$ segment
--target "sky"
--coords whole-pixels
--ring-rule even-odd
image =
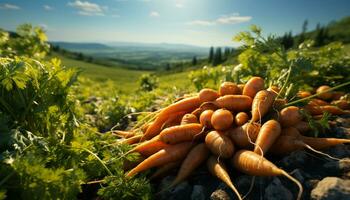
[[[216,0],[0,0],[0,27],[7,30],[14,30],[19,25],[25,23],[42,26],[46,31],[50,41],[87,42],[134,42],[157,43],[177,43],[204,46],[235,46],[239,44],[232,42],[232,37],[239,32],[248,30],[251,24],[255,24],[261,27],[266,35],[271,34],[281,35],[287,31],[291,31],[295,34],[300,32],[304,20],[307,19],[309,23],[309,29],[314,29],[317,23],[326,24],[334,20],[350,15],[350,0]]]

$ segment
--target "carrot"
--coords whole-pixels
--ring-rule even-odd
[[[240,90],[238,86],[235,84],[231,82],[225,82],[220,85],[219,92],[220,96],[229,95],[231,95],[240,94]]]
[[[316,94],[318,94],[318,97],[324,100],[330,100],[332,97],[332,92],[328,91],[330,92],[324,92],[327,90],[331,89],[331,87],[324,85],[325,86],[320,86],[318,89],[317,87]]]
[[[226,166],[222,162],[215,158],[216,157],[211,156],[207,161],[207,167],[211,174],[215,176],[221,180],[230,188],[231,188],[238,198],[239,200],[243,200],[241,196],[233,184],[227,171]]]
[[[255,122],[259,120],[268,112],[272,105],[274,101],[275,95],[271,92],[264,90],[260,90],[255,96],[252,103],[252,115],[251,122]]]
[[[332,95],[332,100],[338,100],[343,96],[346,94],[344,92],[334,91]]]
[[[184,161],[183,161],[176,177],[169,187],[172,187],[178,184],[182,181],[184,180],[198,167],[207,159],[209,155],[209,151],[205,144],[201,143],[192,148],[191,150],[186,157]]]
[[[287,100],[285,99],[275,99],[273,103],[273,107],[272,105],[273,109],[281,110],[279,109],[281,109],[287,104]]]
[[[245,84],[239,84],[236,86],[240,89],[240,93],[238,94],[242,94],[243,92],[243,90],[245,86]]]
[[[307,104],[317,106],[322,106],[329,105],[329,103],[323,100],[319,99],[313,99]]]
[[[150,180],[152,180],[156,179],[165,175],[170,171],[175,168],[181,165],[181,161],[175,161],[170,163],[169,163],[162,166],[155,171],[150,178]]]
[[[343,110],[349,110],[350,108],[350,102],[349,102],[345,100],[335,100],[337,101],[332,101],[332,103],[330,104],[334,105]]]
[[[311,96],[312,94],[310,92],[306,91],[300,91],[297,93],[297,97],[301,98],[305,98]]]
[[[139,156],[136,160],[132,161],[125,159],[123,159],[123,170],[126,171],[127,171],[135,167],[144,160],[145,160],[145,157],[141,156]]]
[[[160,140],[166,143],[170,144],[174,144],[186,141],[191,141],[195,139],[202,131],[203,127],[201,124],[184,124],[186,125],[182,125],[170,127],[165,129],[159,134],[160,136]]]
[[[145,156],[149,156],[155,153],[164,148],[169,146],[170,145],[165,143],[161,141],[160,140],[160,136],[158,135],[151,139],[152,140],[145,141],[135,147],[128,152],[128,153],[137,152]]]
[[[299,108],[295,106],[290,106],[285,108],[280,111],[279,121],[283,127],[287,127],[296,125],[296,124],[302,120],[302,117],[299,111]]]
[[[298,200],[301,199],[303,188],[299,181],[294,178],[288,174],[288,173],[274,165],[274,164],[263,157],[251,151],[245,150],[239,150],[234,156],[232,160],[231,160],[234,167],[240,171],[250,175],[257,176],[275,176],[282,175],[286,177],[292,181],[298,186],[299,190],[297,197]]]
[[[276,140],[281,133],[281,127],[279,123],[275,120],[269,120],[263,124],[260,130],[257,138],[255,144],[254,151],[256,154],[263,155],[268,151],[271,146]]]
[[[302,136],[297,128],[293,127],[286,127],[288,128],[283,128],[281,131],[281,135],[285,136],[289,136],[297,138],[301,136]]]
[[[345,111],[341,109],[336,106],[331,105],[328,105],[324,106],[320,106],[320,108],[322,111],[323,112],[327,112],[335,115],[350,114],[350,112],[349,111]]]
[[[214,112],[213,110],[205,110],[205,111],[201,113],[200,118],[200,124],[202,124],[202,126],[208,128],[212,128],[211,119]]]
[[[152,122],[148,123],[147,123],[142,126],[141,129],[142,132],[145,133],[150,125],[154,123]]]
[[[247,113],[243,112],[239,112],[235,117],[235,123],[237,126],[241,126],[246,123],[249,119],[249,117]]]
[[[271,92],[272,96],[273,94],[274,99],[277,97],[280,91],[280,90],[281,89],[276,86],[272,86],[274,85],[270,86],[267,90],[267,91]]]
[[[213,101],[219,97],[219,96],[218,92],[212,89],[204,88],[206,89],[202,89],[199,93],[199,98],[201,102],[204,102]]]
[[[170,105],[162,110],[161,111],[157,116],[153,124],[150,125],[144,135],[143,140],[148,139],[150,139],[156,135],[160,133],[162,127],[164,122],[165,122],[170,114],[183,111],[187,112],[191,112],[200,106],[201,102],[199,98],[200,97],[189,97]]]
[[[186,112],[178,112],[174,113],[168,116],[168,118],[164,123],[161,129],[163,129],[177,125],[179,125],[180,124],[182,119]]]
[[[181,125],[194,123],[198,123],[198,119],[197,119],[196,115],[192,114],[186,114],[182,117],[181,124]]]
[[[138,173],[154,167],[160,166],[165,164],[179,160],[184,158],[187,154],[191,148],[193,144],[190,142],[186,142],[178,144],[169,146],[168,146],[147,158],[142,162],[126,174],[126,177],[131,177],[137,174]]]
[[[305,148],[305,144],[294,136],[288,135],[280,135],[275,142],[271,147],[270,153],[277,155],[285,155],[298,150],[301,150]]]
[[[218,107],[223,108],[230,110],[239,112],[241,111],[245,111],[250,109],[252,105],[252,98],[248,97],[250,96],[240,95],[226,95],[222,97],[220,97],[217,99],[216,99],[215,103]]]
[[[300,139],[301,140],[308,145],[313,148],[317,150],[321,150],[324,149],[341,144],[350,143],[350,140],[348,139],[330,138],[315,138],[311,137],[301,136]]]
[[[308,104],[309,105],[304,106],[304,107],[303,109],[309,113],[311,115],[321,115],[323,112],[321,108],[319,107],[321,106],[317,106]]]
[[[229,129],[232,126],[234,118],[231,112],[227,110],[223,109],[219,109],[214,112],[211,117],[211,123],[214,128],[215,129],[220,131]]]
[[[129,138],[135,136],[135,132],[131,131],[126,131],[116,130],[111,132],[113,133],[113,134],[119,137],[125,138]]]
[[[304,133],[310,130],[311,128],[308,122],[302,121],[301,121],[294,126],[299,132]]]
[[[212,153],[219,156],[219,157],[228,158],[232,157],[233,154],[235,149],[234,146],[229,137],[225,136],[223,133],[216,131],[212,131],[208,133],[205,138],[205,143]]]
[[[235,145],[241,148],[248,148],[255,142],[260,130],[260,124],[254,123],[247,123],[242,126],[237,127],[229,130],[226,132],[229,137],[231,138]]]
[[[120,144],[130,144],[128,145],[134,144],[140,142],[141,138],[142,140],[143,135],[135,135],[135,136],[125,139],[120,140]]]
[[[264,89],[264,80],[260,77],[252,77],[252,78],[248,80],[248,81],[245,85],[243,89],[243,93],[241,94],[248,96],[252,98],[256,95],[257,92]]]

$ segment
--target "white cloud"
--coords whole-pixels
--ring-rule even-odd
[[[183,8],[185,6],[181,3],[177,2],[175,5],[175,7],[179,8]]]
[[[190,25],[195,25],[204,26],[208,26],[215,25],[215,22],[203,20],[196,20],[188,22],[185,24]]]
[[[194,25],[205,26],[209,26],[221,24],[236,24],[250,21],[253,18],[250,16],[241,16],[237,13],[234,13],[234,14],[222,16],[214,20],[196,20],[185,23],[188,25]]]
[[[47,5],[43,5],[44,10],[49,11],[55,9],[51,6]]]
[[[155,11],[151,11],[153,12],[150,12],[150,16],[153,17],[158,17],[161,15],[157,12]]]
[[[97,4],[88,2],[89,1],[83,1],[77,0],[73,2],[70,2],[67,4],[68,6],[76,8],[78,10],[78,14],[80,15],[89,16],[105,16],[104,11],[108,9],[108,7],[106,6],[101,6]]]
[[[18,6],[13,4],[4,3],[6,4],[0,4],[0,9],[7,10],[18,10],[22,9]]]

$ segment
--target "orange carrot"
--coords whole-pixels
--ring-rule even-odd
[[[251,77],[253,78],[249,79],[247,83],[246,83],[242,94],[248,96],[252,98],[254,98],[257,92],[264,89],[264,80],[260,77]]]
[[[111,132],[113,133],[113,134],[120,137],[125,138],[129,138],[135,136],[135,132],[131,131],[126,131],[116,130]]]
[[[320,150],[324,149],[341,144],[350,143],[350,140],[348,139],[330,138],[315,138],[311,137],[301,136],[299,139],[303,141],[306,144],[313,148],[313,149]]]
[[[234,146],[229,137],[226,136],[222,133],[216,131],[212,131],[208,133],[205,138],[205,142],[207,146],[211,151],[214,154],[220,156],[218,157],[228,158],[232,157],[233,154],[235,149]]]
[[[142,140],[143,135],[135,135],[135,136],[125,139],[120,140],[120,144],[130,144],[128,145],[134,144],[140,142],[141,138]]]
[[[241,148],[250,148],[251,145],[252,147],[252,143],[255,142],[260,130],[260,124],[254,123],[247,123],[242,126],[237,127],[229,130],[227,131],[227,135],[231,138],[235,145]]]
[[[136,152],[137,152],[145,156],[149,156],[155,153],[164,148],[169,146],[170,145],[165,143],[161,141],[160,140],[160,136],[158,135],[151,139],[152,140],[145,141],[135,147],[131,150],[130,149],[129,153]]]
[[[310,130],[311,129],[309,123],[304,121],[301,121],[295,125],[295,127],[299,132],[304,133]]]
[[[232,126],[234,118],[231,112],[227,110],[223,109],[218,109],[212,114],[211,119],[211,123],[214,128],[215,129],[220,131],[229,129]]]
[[[160,140],[166,143],[173,144],[174,144],[186,141],[191,141],[195,139],[202,131],[203,127],[201,124],[184,124],[186,125],[182,125],[170,127],[165,129],[159,134],[160,136]]]
[[[140,156],[134,161],[132,161],[125,159],[123,159],[123,170],[126,171],[127,171],[135,167],[144,160],[146,159],[146,157]]]
[[[200,106],[201,102],[199,98],[200,97],[190,97],[179,101],[165,108],[158,114],[156,119],[153,124],[150,125],[144,135],[143,140],[148,139],[150,139],[156,135],[160,133],[162,127],[164,122],[167,120],[169,115],[174,113],[183,111],[187,112],[191,112]]]
[[[264,90],[260,90],[255,96],[252,103],[252,115],[251,122],[255,122],[259,120],[268,112],[272,105],[274,101],[275,95],[271,92]]]
[[[196,115],[192,114],[186,114],[182,117],[181,124],[181,125],[194,123],[198,123],[198,119],[197,119]]]
[[[331,105],[328,105],[324,106],[320,106],[320,108],[322,111],[323,112],[327,112],[331,114],[338,115],[346,114],[350,114],[350,112],[349,111],[345,111],[341,109],[336,106]]]
[[[329,105],[329,103],[323,100],[319,99],[313,99],[307,104],[317,106],[322,106]]]
[[[170,163],[169,163],[162,166],[157,169],[156,172],[154,172],[150,178],[150,180],[153,180],[166,175],[167,173],[173,169],[174,169],[181,165],[181,161],[175,161]]]
[[[328,100],[332,98],[332,92],[328,91],[330,92],[323,92],[330,89],[330,87],[325,85],[323,86],[319,86],[321,87],[317,88],[316,92],[318,95],[318,97],[324,100]]]
[[[300,91],[297,93],[297,97],[301,98],[305,98],[311,96],[312,94],[310,92],[306,91]]]
[[[240,93],[238,94],[242,94],[243,92],[243,90],[245,86],[245,84],[239,84],[236,86],[240,89]]]
[[[201,143],[192,148],[191,150],[186,157],[184,161],[183,161],[176,177],[169,187],[172,187],[178,184],[182,181],[184,180],[198,167],[207,159],[209,154],[209,150],[208,149],[204,143]]]
[[[334,91],[332,95],[332,100],[338,100],[343,96],[346,94],[344,92]]]
[[[231,188],[238,198],[239,200],[243,200],[241,196],[233,184],[227,171],[226,166],[222,162],[215,158],[216,157],[211,156],[207,161],[207,167],[211,174],[215,176],[221,180],[230,188]]]
[[[205,127],[208,128],[212,128],[211,119],[214,112],[213,110],[205,110],[205,111],[201,113],[200,118],[200,124]]]
[[[263,124],[260,130],[257,138],[255,144],[254,152],[259,155],[264,155],[269,149],[273,143],[274,143],[281,133],[281,128],[280,124],[276,121],[274,120],[269,120]]]
[[[251,108],[252,104],[252,98],[248,97],[250,96],[240,95],[226,95],[222,97],[220,97],[217,99],[216,99],[215,103],[218,107],[223,108],[234,111],[238,112],[243,111],[249,110]]]
[[[237,126],[241,126],[246,123],[249,119],[249,117],[247,113],[243,112],[239,112],[235,117],[235,123]]]
[[[274,165],[273,163],[269,161],[265,158],[251,151],[245,150],[241,150],[236,153],[231,161],[232,161],[233,166],[238,170],[247,174],[255,176],[275,176],[282,175],[286,177],[292,181],[298,186],[299,190],[299,192],[297,198],[298,200],[301,199],[303,188],[299,181],[294,178],[288,174],[288,173]]]
[[[350,102],[349,102],[345,100],[335,100],[337,101],[332,101],[332,105],[334,105],[343,110],[349,110],[350,108]]]
[[[146,159],[126,174],[126,177],[131,177],[137,174],[138,173],[154,167],[160,166],[165,164],[179,160],[184,158],[190,150],[193,144],[190,142],[183,142],[185,143],[181,143],[174,145],[169,146],[163,149],[152,155]]]
[[[238,86],[235,84],[231,82],[225,82],[220,85],[219,92],[220,96],[229,95],[231,95],[240,94],[240,90]]]
[[[199,98],[201,102],[206,102],[213,101],[219,97],[219,96],[218,92],[212,89],[211,89],[205,88],[207,89],[202,89],[199,93]]]
[[[144,134],[146,132],[148,128],[153,122],[148,123],[144,124],[141,128],[141,130]]]
[[[302,117],[299,111],[299,108],[295,106],[290,106],[285,108],[280,111],[279,121],[283,127],[288,127],[293,126],[300,122],[302,119]]]
[[[287,103],[287,100],[285,99],[275,99],[273,103],[273,106],[272,106],[274,110],[279,110],[283,108]]]
[[[164,123],[162,127],[162,129],[164,129],[172,126],[179,125],[181,123],[181,119],[182,119],[186,112],[178,112],[174,113],[168,116],[168,118]]]

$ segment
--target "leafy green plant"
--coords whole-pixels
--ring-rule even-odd
[[[143,74],[139,79],[140,90],[145,91],[151,91],[156,88],[158,87],[158,80],[156,76],[154,75],[147,74]]]

